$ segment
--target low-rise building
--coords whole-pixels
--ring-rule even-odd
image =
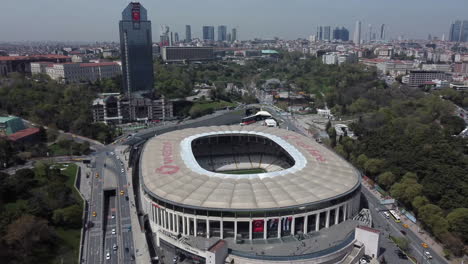
[[[61,55],[49,54],[51,55],[44,55],[22,56],[0,56],[0,76],[5,76],[12,72],[17,72],[21,73],[30,74],[31,70],[30,63],[35,62],[41,61],[55,63],[62,63],[71,61],[71,58],[67,56]]]
[[[147,122],[153,120],[164,120],[173,117],[173,102],[162,97],[160,98],[146,98],[142,97],[136,98],[128,98],[127,96],[116,93],[109,93],[107,94],[101,94],[100,97],[94,100],[92,105],[93,117],[93,122],[102,122],[108,124],[112,123],[115,124],[120,124],[137,121],[140,122]]]
[[[21,118],[13,116],[8,116],[4,117],[0,117],[0,136],[8,136],[22,130],[26,129],[26,127],[23,122]]]
[[[106,78],[111,78],[121,74],[121,65],[117,62],[108,62],[86,63],[59,63],[37,62],[33,62],[31,65],[31,70],[33,74],[38,73],[44,73],[51,77],[51,79],[58,81],[71,83],[76,82],[90,81],[92,82]]]
[[[214,60],[215,58],[214,54],[213,47],[184,47],[166,46],[162,48],[162,59],[166,62],[175,62],[198,61],[205,61]]]
[[[446,80],[450,81],[451,78],[449,74],[445,72],[441,71],[433,71],[415,70],[411,70],[409,76],[409,86],[412,87],[418,87],[437,79],[440,80]]]
[[[429,71],[436,71],[451,72],[452,70],[452,68],[450,64],[422,64],[422,70]]]

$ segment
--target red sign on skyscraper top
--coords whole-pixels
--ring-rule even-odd
[[[132,17],[133,21],[140,21],[140,11],[138,10],[133,10],[132,13]]]

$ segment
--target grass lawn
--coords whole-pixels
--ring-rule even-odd
[[[224,101],[216,101],[214,102],[198,102],[193,105],[193,107],[197,107],[201,110],[212,108],[215,110],[224,109],[222,108],[231,107],[237,106],[235,105],[237,104]]]
[[[252,174],[265,173],[266,171],[264,169],[260,168],[256,168],[252,169],[236,170],[220,171],[220,173],[231,174]]]

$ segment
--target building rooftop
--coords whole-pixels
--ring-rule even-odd
[[[33,135],[39,132],[40,131],[39,128],[26,128],[26,129],[19,131],[8,136],[8,139],[12,141],[16,141],[28,136]]]

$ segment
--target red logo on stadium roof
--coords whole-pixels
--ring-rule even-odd
[[[156,169],[156,172],[162,174],[167,175],[171,175],[179,171],[180,168],[178,166],[172,165],[164,165]]]

